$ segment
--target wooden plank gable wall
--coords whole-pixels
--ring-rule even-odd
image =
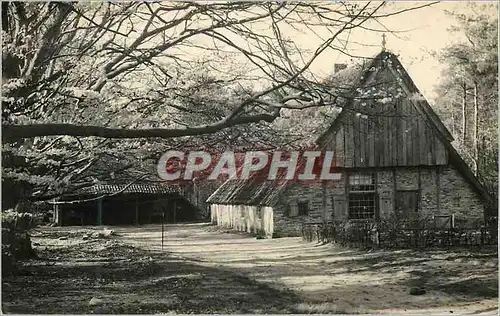
[[[408,88],[404,87],[404,97],[384,103],[371,100],[369,104],[360,105],[361,101],[356,101],[354,106],[344,109],[331,133],[324,138],[324,148],[335,151],[335,159],[337,167],[354,168],[408,166],[427,166],[446,165],[448,161],[448,153],[445,146],[438,136],[437,132],[419,105],[420,101],[409,96]],[[379,77],[389,78],[393,85],[397,81],[393,73],[387,70],[373,75]],[[374,78],[375,83],[381,78]]]

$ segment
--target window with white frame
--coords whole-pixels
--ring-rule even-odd
[[[349,219],[374,219],[376,215],[377,197],[375,187],[375,179],[374,174],[371,173],[367,174],[353,174],[349,175],[348,190],[349,199],[348,204],[348,213]]]

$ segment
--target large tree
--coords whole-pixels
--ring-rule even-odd
[[[129,165],[139,165],[166,149],[196,144],[225,146],[236,138],[244,146],[262,142],[272,144],[268,138],[272,131],[266,123],[273,122],[285,107],[296,108],[329,105],[343,97],[342,90],[328,87],[309,70],[320,54],[331,50],[344,52],[350,33],[357,29],[373,32],[387,32],[382,23],[384,18],[434,4],[430,3],[399,9],[386,8],[385,3],[251,2],[119,2],[85,3],[56,2],[42,3],[2,2],[2,50],[3,54],[2,99],[3,180],[12,190],[13,203],[25,196],[51,197],[50,191],[59,194],[64,189],[89,185],[100,173],[100,178],[113,178],[115,171],[124,172]],[[293,33],[316,38],[318,44],[312,47],[288,36]],[[146,167],[141,174],[149,174]]]

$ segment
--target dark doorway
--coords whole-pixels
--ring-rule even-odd
[[[401,216],[406,217],[416,214],[418,212],[419,198],[419,192],[416,190],[404,190],[396,191],[396,213]]]

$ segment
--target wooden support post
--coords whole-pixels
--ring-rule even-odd
[[[418,192],[417,209],[419,213],[422,211],[421,199],[422,195],[421,175],[421,168],[419,167],[417,167],[418,173],[418,180],[417,178],[418,184]]]
[[[97,224],[98,226],[102,225],[102,207],[103,199],[101,198],[97,200],[98,205],[97,206]]]
[[[58,226],[62,226],[63,222],[63,216],[61,206],[60,208],[59,204],[55,204],[58,202],[58,199],[54,199],[53,202],[54,202],[53,206],[54,216],[54,221]]]
[[[327,205],[326,207],[327,202],[326,200],[327,198],[326,193],[327,195],[326,181],[322,181],[322,204],[324,221],[325,223],[328,221],[327,210]]]
[[[161,216],[161,247],[163,251],[164,243],[164,225],[165,217],[165,213],[166,212],[162,211]]]
[[[437,166],[436,169],[436,198],[437,210],[437,214],[441,214],[440,199],[440,166]]]
[[[136,195],[135,200],[135,224],[138,225],[139,225],[139,210],[138,199]]]
[[[393,203],[392,212],[395,213],[399,210],[396,209],[397,197],[397,175],[395,167],[393,170],[392,168],[393,192]]]
[[[166,203],[164,207],[164,210],[166,214],[165,213],[166,219],[166,220],[168,223],[168,219],[170,211],[169,209],[170,201],[169,199],[166,199]]]
[[[174,199],[173,208],[173,222],[175,225],[176,221],[176,211],[177,205],[175,200]]]
[[[378,185],[379,181],[378,176],[378,172],[375,172],[373,175],[374,178],[373,179],[375,187],[375,217],[376,221],[379,221],[381,216],[380,215],[380,203],[381,199],[380,198]]]
[[[343,220],[348,220],[349,218],[349,183],[350,173],[346,172],[345,171],[344,182],[344,189],[345,201],[344,205],[342,205],[340,213],[343,214],[339,217]]]

